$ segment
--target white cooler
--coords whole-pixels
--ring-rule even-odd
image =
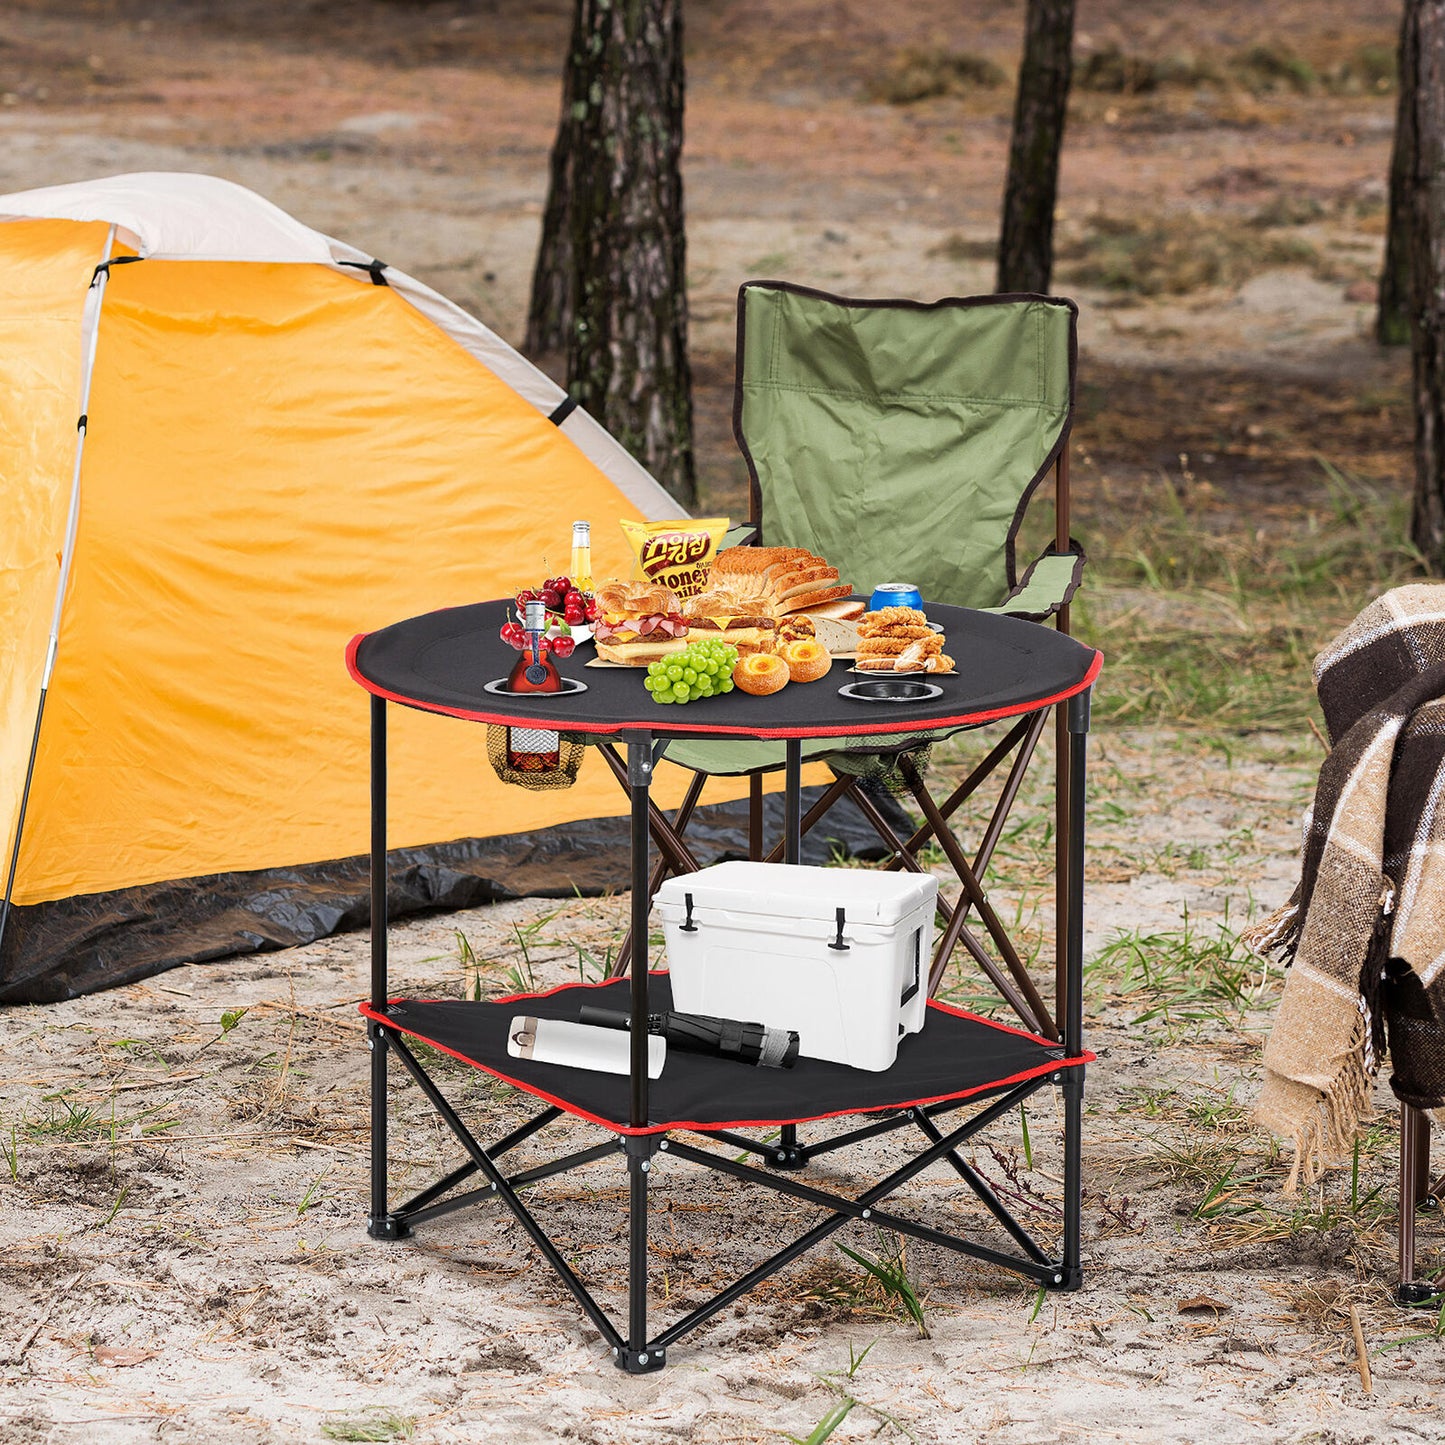
[[[929,875],[737,861],[724,863],[665,881],[654,898],[663,922],[674,1009],[798,1031],[801,1055],[879,1072],[892,1067],[900,1037],[924,1027],[938,880]]]

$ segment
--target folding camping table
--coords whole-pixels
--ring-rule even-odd
[[[863,702],[840,696],[839,685],[856,680],[840,661],[826,679],[759,699],[736,691],[701,703],[660,707],[631,670],[566,668],[587,690],[544,698],[487,691],[508,672],[513,653],[497,636],[508,605],[502,600],[427,614],[354,639],[347,654],[350,673],[371,695],[371,998],[361,1007],[369,1022],[372,1121],[370,1235],[394,1241],[442,1214],[500,1197],[610,1345],[618,1366],[636,1374],[662,1368],[671,1343],[854,1218],[1010,1269],[1052,1291],[1079,1288],[1083,1085],[1082,988],[1085,738],[1100,655],[1065,635],[1038,624],[941,605],[928,609],[945,630],[959,673],[927,677],[942,693],[921,703]],[[1063,959],[1062,1040],[1048,1039],[931,1001],[926,1028],[901,1041],[894,1068],[878,1074],[805,1058],[792,1069],[764,1069],[672,1050],[659,1080],[647,1079],[647,1018],[670,1004],[667,975],[648,971],[650,781],[671,737],[786,739],[785,862],[799,861],[801,739],[874,737],[968,728],[1057,706],[1067,713],[1068,836],[1059,933]],[[394,999],[388,990],[386,874],[387,706],[389,702],[478,722],[579,733],[600,744],[624,741],[631,808],[631,924],[636,950],[629,978],[486,1001]],[[648,1336],[648,1176],[659,1152],[762,1186],[825,1209],[822,1221],[656,1335]],[[625,1330],[614,1324],[518,1194],[528,1185],[620,1152],[628,1168],[629,1306]],[[1051,1082],[1065,1100],[1062,1250],[1056,1258],[1040,1245],[957,1148]],[[462,1146],[466,1162],[401,1205],[388,1203],[387,1064],[393,1053]],[[508,1024],[517,1013],[575,1020],[582,1000],[631,1011],[631,1076],[621,1077],[509,1057]],[[546,1102],[543,1111],[492,1144],[479,1144],[408,1046],[407,1038],[422,1040]],[[935,1162],[948,1163],[1017,1246],[1012,1252],[897,1215],[880,1202]],[[896,1170],[851,1198],[791,1177],[814,1158],[911,1125],[923,1135],[923,1147]],[[606,1141],[509,1174],[501,1157],[565,1113],[598,1125]],[[807,1144],[798,1137],[799,1124],[842,1116],[870,1116],[865,1122]],[[936,1121],[971,1102],[979,1111],[945,1133]],[[781,1143],[741,1132],[779,1128]]]

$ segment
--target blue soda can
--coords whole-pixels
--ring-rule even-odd
[[[868,611],[876,611],[886,607],[898,606],[922,609],[921,594],[917,586],[911,583],[885,582],[876,586],[871,594]]]

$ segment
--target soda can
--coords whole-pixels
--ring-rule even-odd
[[[921,593],[914,583],[886,582],[878,585],[873,589],[867,610],[872,611],[895,606],[922,609]]]

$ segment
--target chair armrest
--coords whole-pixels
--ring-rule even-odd
[[[760,534],[760,527],[755,523],[741,523],[729,528],[725,533],[718,547],[719,551],[738,545],[749,545],[756,542]]]
[[[1079,587],[1087,559],[1080,544],[1071,537],[1069,552],[1061,553],[1051,544],[1026,570],[1019,582],[998,606],[979,610],[1041,622],[1067,604]]]

